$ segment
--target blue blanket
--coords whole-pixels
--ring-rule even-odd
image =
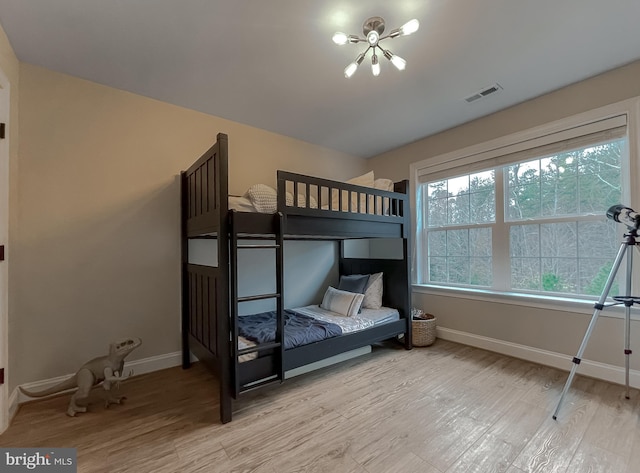
[[[284,310],[284,323],[285,327],[284,336],[285,350],[341,335],[342,331],[338,325],[321,321],[289,310]],[[276,317],[276,311],[262,313],[243,316],[238,316],[238,330],[240,335],[259,343],[267,343],[275,341]]]

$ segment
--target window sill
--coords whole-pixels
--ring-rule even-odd
[[[456,297],[457,298],[519,306],[531,307],[540,309],[561,311],[592,315],[597,299],[591,300],[565,298],[510,292],[501,292],[489,290],[418,284],[412,284],[413,292],[432,295]],[[625,310],[623,305],[607,306],[600,312],[599,317],[624,318]],[[640,321],[640,308],[633,306],[631,312],[631,320]]]

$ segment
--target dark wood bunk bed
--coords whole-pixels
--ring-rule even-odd
[[[277,171],[278,208],[275,214],[229,211],[228,196],[228,139],[226,134],[218,134],[216,143],[181,175],[182,229],[182,328],[183,368],[190,367],[190,352],[216,372],[220,387],[220,418],[223,424],[232,420],[232,403],[241,393],[284,380],[286,371],[404,334],[404,347],[411,350],[411,320],[409,250],[410,215],[408,200],[408,180],[394,184],[394,192],[385,191],[281,171]],[[384,273],[382,305],[398,309],[398,320],[286,350],[284,346],[284,263],[283,248],[285,239],[316,239],[340,241],[339,271],[341,275]],[[238,297],[237,265],[238,249],[271,248],[275,250],[276,293]],[[238,303],[262,299],[276,299],[276,328],[274,341],[243,349],[238,349]],[[402,238],[403,259],[369,259],[344,257],[344,240],[356,238]],[[217,244],[218,266],[207,266],[189,263],[189,240],[200,238],[216,239]],[[333,210],[334,204],[312,206],[310,202],[314,195],[319,203],[327,202],[327,195],[338,197],[339,205]],[[287,205],[286,188],[293,189],[293,194],[306,196],[301,203],[296,197],[292,205]],[[259,356],[253,360],[240,362],[240,356],[258,352]],[[240,245],[248,239],[268,242],[264,244]]]

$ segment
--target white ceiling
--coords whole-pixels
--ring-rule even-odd
[[[342,151],[357,156],[370,157],[640,58],[640,0],[368,0],[225,0],[0,0],[0,20],[19,60]],[[399,72],[383,57],[380,77],[371,76],[369,57],[351,79],[344,79],[343,70],[364,48],[363,44],[336,46],[330,39],[336,30],[362,35],[362,22],[370,16],[383,16],[387,22],[387,32],[414,17],[421,21],[420,31],[410,36],[386,40],[383,45],[407,60],[407,70]],[[470,105],[463,98],[498,81],[505,90]]]

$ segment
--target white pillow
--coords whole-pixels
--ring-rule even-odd
[[[249,187],[249,188],[243,197],[249,199],[258,212],[265,213],[275,213],[277,210],[277,193],[275,189],[263,184],[256,184]]]
[[[351,184],[356,185],[368,187],[373,187],[375,179],[374,178],[374,171],[370,171],[362,175],[348,180],[346,182]]]
[[[355,293],[339,290],[329,286],[319,307],[344,316],[353,316],[358,314],[364,298],[364,294]]]
[[[348,197],[351,193],[351,206],[353,212],[358,212],[358,202],[357,193],[342,191],[342,208],[339,210],[339,197],[338,190],[332,190],[332,200],[331,209],[336,210],[349,211],[349,201]],[[374,187],[374,171],[369,171],[369,172],[351,179],[345,182],[350,184],[367,187]],[[366,196],[361,194],[360,199],[361,212],[364,213],[365,209]]]
[[[269,186],[262,184],[256,184],[249,187],[243,197],[249,200],[255,209],[261,213],[275,213],[277,210],[277,191]],[[298,202],[297,207],[306,207],[306,198],[303,194],[298,194]],[[294,206],[294,201],[293,196],[290,192],[286,192],[286,206]],[[312,196],[310,196],[310,208],[318,208],[317,200]]]
[[[383,286],[383,272],[375,273],[370,275],[368,282],[365,287],[365,291],[362,304],[362,308],[379,309],[382,307]]]
[[[369,197],[369,213],[373,214],[375,213],[379,215],[389,215],[389,206],[390,200],[388,197],[374,196]],[[391,179],[379,178],[374,180],[374,185],[372,186],[376,189],[392,192],[394,191],[394,183]],[[377,206],[377,208],[374,204],[374,200]]]
[[[374,188],[381,190],[392,192],[394,191],[394,183],[391,179],[379,178],[374,180]]]
[[[306,196],[302,194],[298,194],[297,199],[297,203],[296,207],[302,208],[306,208]],[[294,206],[294,201],[293,194],[287,191],[286,194],[286,206]],[[311,195],[309,199],[309,208],[318,208],[318,204],[316,198]]]

